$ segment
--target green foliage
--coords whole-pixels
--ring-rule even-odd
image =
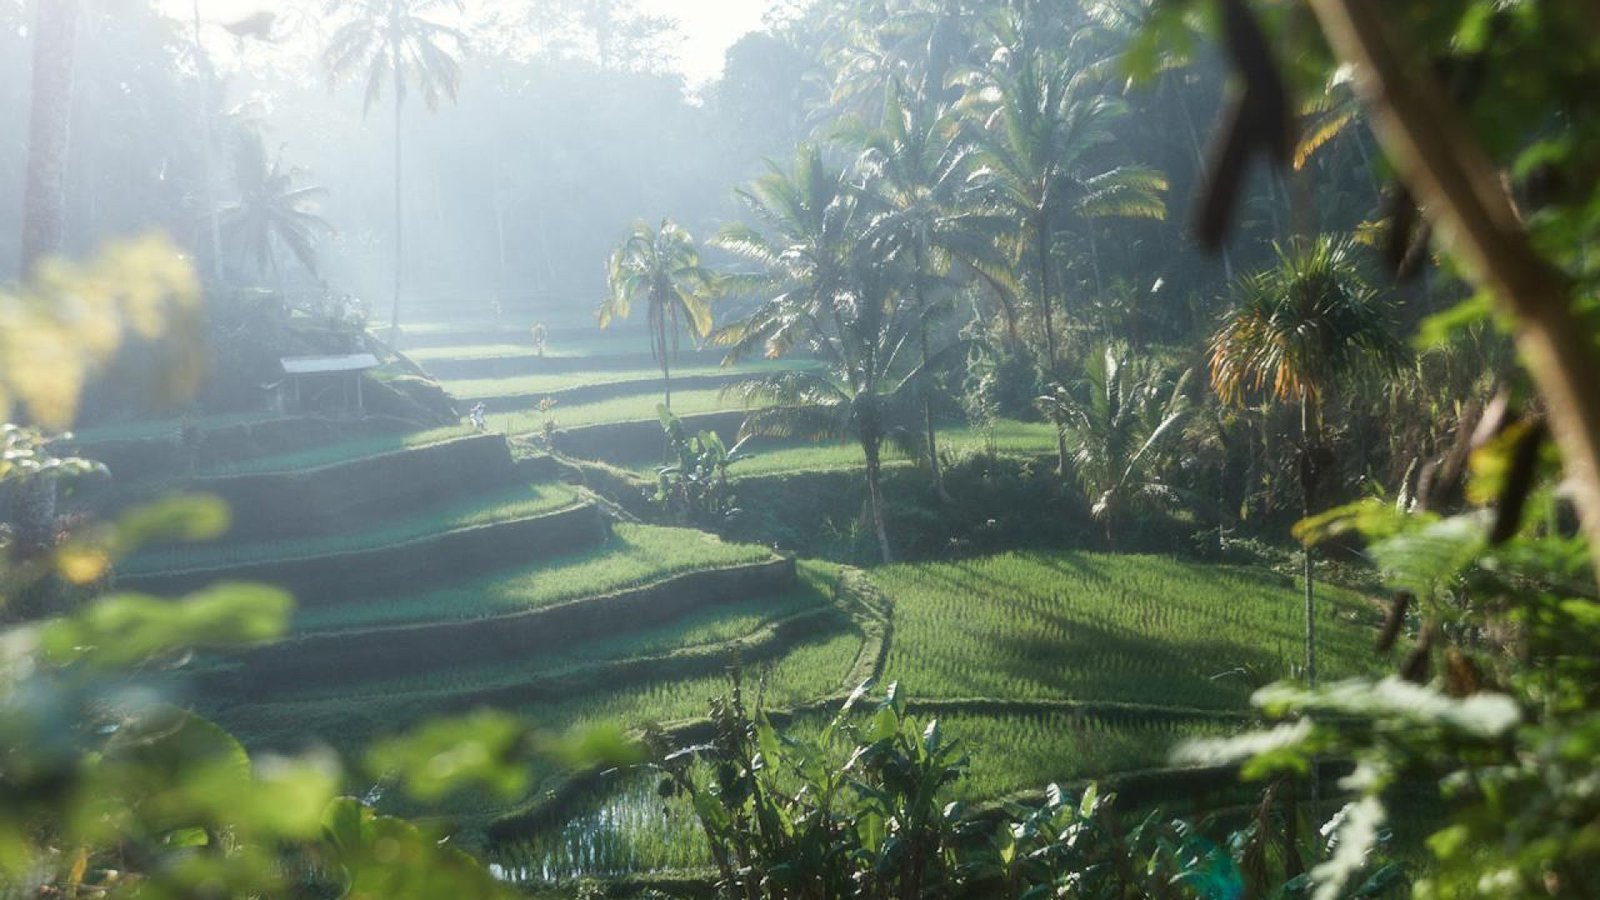
[[[1300,535],[1310,542],[1355,532],[1368,540],[1368,552],[1400,597],[1390,619],[1394,630],[1415,627],[1419,643],[1398,678],[1347,681],[1316,690],[1284,685],[1263,688],[1252,700],[1271,718],[1293,720],[1265,733],[1219,743],[1198,743],[1182,751],[1187,760],[1245,760],[1247,774],[1305,770],[1315,755],[1353,758],[1356,770],[1340,784],[1356,796],[1330,826],[1338,840],[1335,852],[1312,872],[1318,898],[1337,896],[1365,869],[1374,838],[1396,811],[1399,791],[1410,780],[1425,779],[1445,801],[1446,817],[1427,842],[1433,861],[1416,886],[1417,896],[1577,897],[1585,894],[1600,868],[1591,837],[1596,822],[1594,805],[1574,785],[1595,777],[1594,662],[1590,649],[1600,636],[1586,546],[1562,528],[1555,488],[1546,480],[1534,484],[1518,507],[1520,516],[1503,538],[1491,538],[1491,513],[1477,509],[1449,516],[1406,512],[1376,499],[1345,507],[1301,524]],[[1466,494],[1505,504],[1511,480],[1504,475],[1518,444],[1515,425],[1476,452],[1474,482]],[[1517,659],[1506,656],[1499,634],[1515,634]],[[1432,655],[1444,657],[1437,677],[1427,678]]]
[[[669,458],[676,460],[656,468],[657,488],[651,500],[673,520],[682,523],[718,524],[726,520],[736,512],[727,474],[728,466],[742,459],[743,439],[730,448],[713,432],[703,430],[692,436],[680,419],[662,404],[658,412],[667,444]]]
[[[1393,368],[1405,353],[1385,303],[1362,276],[1352,241],[1322,235],[1313,241],[1292,243],[1288,249],[1278,248],[1278,264],[1238,281],[1236,303],[1211,341],[1211,383],[1225,402],[1240,403],[1252,393],[1283,402],[1317,403],[1336,377],[1363,363]]]
[[[1086,356],[1081,383],[1070,388],[1060,385],[1038,401],[1050,419],[1055,422],[1072,453],[1072,470],[1091,505],[1091,514],[1105,525],[1108,536],[1126,508],[1139,500],[1173,500],[1173,493],[1162,477],[1171,461],[1171,444],[1179,435],[1179,426],[1190,409],[1187,371],[1175,378],[1154,360],[1109,345]]]

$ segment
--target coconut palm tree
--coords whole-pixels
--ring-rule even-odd
[[[1091,505],[1092,516],[1104,526],[1108,543],[1115,543],[1115,530],[1129,504],[1141,498],[1171,501],[1175,492],[1160,478],[1164,452],[1168,450],[1191,406],[1187,390],[1192,371],[1176,375],[1147,356],[1137,356],[1127,348],[1109,344],[1086,357],[1081,381],[1071,388],[1059,385],[1048,395],[1040,398],[1040,407],[1059,428],[1072,449],[1073,472]]]
[[[687,231],[667,218],[654,230],[645,222],[636,222],[627,238],[613,251],[608,264],[609,293],[600,304],[597,314],[600,328],[607,328],[614,319],[627,319],[635,302],[647,304],[652,353],[663,373],[665,407],[671,409],[670,361],[678,354],[680,329],[687,327],[696,343],[710,333],[712,325],[711,301],[716,283],[714,272],[702,265],[693,239]]]
[[[898,259],[907,269],[909,280],[907,289],[920,318],[916,334],[923,359],[929,357],[930,329],[947,309],[952,290],[962,282],[959,276],[974,276],[993,287],[1009,322],[1014,322],[1011,299],[1016,285],[998,247],[1002,237],[1010,232],[1010,221],[978,204],[969,189],[971,148],[960,136],[957,118],[914,89],[899,82],[890,82],[879,128],[847,130],[841,134],[864,147],[859,167],[865,175],[861,200],[868,217],[865,233],[880,257]],[[925,447],[936,491],[944,495],[932,408],[932,391],[923,384]]]
[[[236,180],[240,195],[238,199],[220,207],[217,217],[224,246],[240,263],[252,263],[259,274],[271,273],[278,281],[281,289],[282,273],[280,250],[285,249],[311,274],[317,273],[316,243],[319,237],[333,232],[333,225],[309,208],[310,201],[327,193],[322,186],[296,186],[301,170],[283,165],[281,158],[269,159],[262,136],[254,130],[244,129],[240,134],[235,153]]]
[[[352,76],[365,78],[364,115],[381,98],[386,82],[390,84],[394,107],[394,203],[395,265],[390,340],[398,340],[403,255],[402,152],[402,111],[408,88],[418,88],[429,111],[436,110],[443,98],[456,99],[462,69],[452,50],[459,52],[465,42],[462,33],[427,16],[441,10],[463,11],[463,0],[326,0],[326,13],[349,15],[349,19],[335,31],[323,53],[323,63],[333,84]]]
[[[1056,282],[1052,245],[1058,232],[1075,223],[1089,236],[1089,251],[1098,277],[1098,256],[1093,239],[1092,220],[1099,217],[1164,218],[1166,178],[1153,168],[1131,165],[1103,169],[1092,162],[1095,152],[1112,140],[1110,125],[1126,108],[1120,101],[1095,91],[1090,83],[1038,53],[1021,60],[1012,71],[993,70],[971,82],[962,104],[981,124],[974,134],[977,148],[975,179],[991,204],[1019,225],[1010,243],[1013,261],[1031,273],[1033,293],[1045,340],[1043,368],[1053,381],[1060,383],[1058,343],[1055,328]],[[1058,443],[1058,470],[1066,470],[1068,450],[1064,441]]]
[[[1129,165],[1103,169],[1093,162],[1094,152],[1113,140],[1110,124],[1126,112],[1124,103],[1103,94],[1065,67],[1036,54],[1017,65],[1014,72],[992,72],[974,85],[963,105],[980,116],[983,127],[976,132],[978,178],[992,203],[1020,224],[1013,253],[1016,261],[1031,260],[1034,292],[1046,341],[1046,368],[1055,376],[1059,358],[1054,323],[1057,285],[1051,245],[1058,231],[1099,217],[1164,218],[1166,180],[1160,172],[1143,166]],[[1090,229],[1091,258],[1097,258]]]
[[[966,347],[958,343],[916,361],[908,355],[922,317],[906,288],[909,274],[896,258],[878,255],[883,245],[869,238],[860,192],[849,183],[847,171],[827,164],[814,147],[801,147],[793,171],[774,169],[739,194],[760,226],[732,225],[717,236],[716,244],[755,264],[756,271],[729,276],[729,290],[757,300],[753,311],[714,334],[715,342],[729,347],[726,363],[758,354],[773,358],[798,350],[809,351],[825,364],[822,371],[790,371],[747,381],[738,387],[748,404],[757,407],[746,420],[745,433],[808,438],[852,436],[863,450],[869,511],[883,562],[892,560],[881,486],[881,458],[884,445],[891,442],[916,451],[918,428],[897,427],[897,423],[915,421],[915,386],[932,370],[960,357]]]
[[[1350,239],[1324,236],[1277,248],[1278,264],[1236,282],[1234,304],[1210,342],[1212,385],[1224,403],[1239,404],[1251,395],[1263,395],[1270,401],[1299,405],[1301,432],[1298,465],[1304,515],[1313,513],[1321,456],[1321,411],[1323,398],[1341,376],[1360,365],[1393,369],[1406,355],[1386,305],[1361,274],[1354,243]],[[1312,561],[1308,544],[1304,551],[1307,679],[1316,683],[1315,608]]]

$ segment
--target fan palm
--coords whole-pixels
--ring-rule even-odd
[[[394,291],[391,321],[391,339],[398,339],[403,256],[402,151],[402,110],[409,86],[416,86],[429,110],[436,110],[443,98],[456,99],[462,67],[450,50],[459,51],[465,42],[462,33],[427,16],[441,10],[463,10],[463,0],[326,0],[325,9],[328,14],[347,14],[351,17],[333,33],[322,59],[332,83],[359,75],[365,78],[364,115],[381,98],[386,80],[391,86],[394,108],[394,217],[395,251]]]
[[[896,428],[915,408],[912,385],[965,351],[959,343],[914,363],[906,356],[923,316],[903,289],[909,275],[894,259],[877,255],[883,244],[869,239],[860,193],[849,184],[845,170],[828,165],[814,147],[802,147],[792,172],[775,169],[739,194],[761,227],[734,225],[721,232],[716,244],[755,264],[758,271],[730,277],[730,289],[758,300],[751,313],[716,333],[715,341],[729,347],[728,362],[759,353],[771,359],[801,348],[812,353],[826,365],[822,371],[787,372],[747,381],[738,387],[749,404],[757,407],[746,420],[746,433],[808,438],[853,436],[863,450],[869,511],[882,560],[892,560],[881,486],[881,452],[886,441],[917,449],[916,429]]]
[[[712,271],[702,265],[691,235],[671,220],[663,220],[657,231],[644,222],[637,222],[627,238],[613,252],[608,263],[608,294],[601,303],[597,314],[600,328],[607,328],[614,319],[627,319],[635,302],[647,304],[652,353],[663,373],[665,407],[670,410],[671,398],[670,361],[678,353],[680,329],[686,327],[697,342],[710,333],[712,324],[711,297],[716,280]]]
[[[236,179],[240,194],[237,200],[223,205],[218,212],[219,228],[224,245],[240,263],[252,263],[259,274],[271,273],[282,282],[279,248],[285,248],[308,272],[317,273],[316,244],[318,237],[333,232],[331,224],[307,207],[313,199],[326,194],[326,189],[319,186],[295,186],[301,170],[285,167],[280,159],[269,159],[261,135],[251,130],[241,132],[235,154]]]
[[[1393,369],[1405,355],[1386,306],[1362,276],[1352,240],[1324,236],[1278,248],[1278,264],[1237,281],[1234,304],[1210,344],[1212,385],[1224,403],[1238,404],[1251,394],[1264,394],[1269,401],[1298,403],[1301,423],[1301,444],[1298,463],[1304,515],[1313,511],[1320,446],[1322,398],[1340,376],[1362,364]],[[1308,544],[1304,556],[1307,679],[1315,684],[1316,674],[1313,568]]]
[[[1174,492],[1160,480],[1162,455],[1179,433],[1178,426],[1190,410],[1187,387],[1192,373],[1188,370],[1175,378],[1163,367],[1122,348],[1109,345],[1085,358],[1082,380],[1075,390],[1057,385],[1052,393],[1040,398],[1040,406],[1055,423],[1072,449],[1073,471],[1091,505],[1092,515],[1102,523],[1109,543],[1115,540],[1115,529],[1129,503],[1140,498],[1170,499]]]

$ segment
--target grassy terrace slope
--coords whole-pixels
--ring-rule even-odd
[[[400,518],[388,519],[372,529],[349,531],[336,535],[232,544],[214,544],[178,547],[139,554],[119,565],[119,572],[126,575],[185,569],[213,568],[272,560],[282,560],[366,550],[409,541],[437,533],[522,519],[577,504],[579,495],[575,488],[558,484],[540,484],[500,489]]]
[[[660,390],[662,380],[658,365],[605,372],[572,372],[525,375],[506,378],[458,379],[441,382],[445,389],[458,399],[471,400],[501,397],[522,397],[535,404],[542,396],[555,395],[577,388],[599,385],[632,387],[619,393]],[[672,377],[675,383],[681,379],[721,376],[737,377],[796,368],[787,360],[756,360],[725,368],[719,365],[689,365],[672,368]]]
[[[395,731],[421,716],[463,705],[472,706],[487,693],[497,705],[526,713],[545,726],[557,730],[588,721],[620,721],[630,725],[688,719],[703,715],[706,699],[724,689],[726,662],[735,651],[759,651],[752,667],[767,671],[773,696],[793,704],[839,693],[848,682],[861,654],[862,636],[831,602],[832,578],[822,567],[804,567],[800,581],[788,591],[701,609],[654,626],[631,628],[620,621],[610,633],[566,643],[561,648],[510,660],[459,666],[423,673],[396,672],[386,676],[276,693],[269,702],[225,703],[217,713],[252,742],[272,746],[291,746],[313,737],[353,751],[366,739]],[[805,622],[805,627],[786,634],[780,630],[785,622]],[[594,582],[585,591],[598,590],[602,582]],[[518,702],[518,694],[538,697]]]
[[[894,636],[884,678],[901,682],[916,696],[1124,702],[1205,709],[1242,708],[1254,688],[1288,674],[1291,664],[1301,658],[1304,616],[1297,587],[1256,570],[1184,562],[1157,556],[1070,552],[1005,554],[952,563],[897,565],[872,572],[872,579],[894,602]],[[1319,611],[1319,643],[1329,679],[1354,674],[1359,661],[1369,660],[1376,608],[1353,592],[1323,586]]]
[[[405,596],[370,598],[362,602],[303,609],[296,615],[297,631],[327,631],[424,621],[472,618],[545,607],[566,601],[644,585],[680,573],[760,561],[772,557],[765,547],[725,543],[703,532],[650,526],[618,524],[607,543],[587,551],[474,577],[465,577],[453,587]]]

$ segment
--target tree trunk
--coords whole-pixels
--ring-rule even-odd
[[[1600,390],[1600,353],[1591,328],[1574,309],[1567,279],[1537,255],[1487,155],[1449,106],[1430,71],[1415,64],[1421,58],[1400,43],[1368,0],[1312,0],[1311,4],[1334,51],[1355,65],[1356,84],[1373,116],[1375,131],[1406,185],[1476,284],[1493,292],[1518,318],[1517,342],[1525,362],[1549,405],[1552,429],[1560,447],[1588,539],[1592,562],[1600,569]]]
[[[881,492],[881,464],[880,459],[881,437],[875,434],[864,434],[861,439],[866,461],[866,474],[869,509],[881,555],[881,561],[885,564],[892,563],[892,555],[885,522]]]
[[[923,394],[923,411],[930,475],[938,498],[943,502],[948,502],[950,498],[945,489],[940,462],[938,457],[937,438],[932,407],[932,392],[924,387]],[[927,302],[921,279],[925,256],[919,242],[916,246],[915,277],[919,279],[915,283],[916,304],[922,318],[919,324],[919,337],[922,362],[926,367],[929,357]]]
[[[210,104],[214,82],[211,65],[204,51],[201,39],[201,27],[200,0],[193,0],[193,41],[196,66],[200,76],[200,89],[199,116],[201,128],[201,172],[204,188],[203,194],[206,210],[208,245],[210,250],[212,277],[219,286],[224,286],[224,265],[216,191],[214,158],[215,146]]]
[[[1171,88],[1183,117],[1196,167],[1197,178],[1206,168],[1205,155],[1198,138],[1198,134],[1188,102],[1181,90],[1175,86]],[[1232,282],[1234,278],[1234,269],[1227,243],[1224,241],[1218,245],[1224,269],[1225,280]],[[1170,86],[1175,83],[1169,78],[1165,80]]]
[[[79,15],[79,0],[40,0],[35,19],[27,172],[22,220],[20,274],[26,279],[40,260],[62,252],[65,215],[65,182],[74,74],[76,32]]]
[[[1313,513],[1314,500],[1313,496],[1316,481],[1314,448],[1309,413],[1310,402],[1303,390],[1300,399],[1301,436],[1302,444],[1299,463],[1303,518],[1309,518]],[[1304,604],[1305,610],[1305,655],[1308,687],[1316,687],[1315,604],[1312,552],[1310,543],[1306,541],[1303,545]]]
[[[390,342],[397,349],[400,345],[400,308],[404,257],[402,177],[402,119],[404,80],[400,60],[400,43],[398,30],[391,26],[391,59],[393,66],[394,115],[394,230],[395,250]]]
[[[1034,222],[1038,263],[1040,305],[1046,339],[1047,361],[1047,370],[1053,382],[1061,383],[1057,360],[1057,346],[1055,337],[1051,304],[1049,255],[1047,225],[1047,218],[1040,216]],[[1057,475],[1065,476],[1067,469],[1068,449],[1065,437],[1058,428],[1058,456]]]

